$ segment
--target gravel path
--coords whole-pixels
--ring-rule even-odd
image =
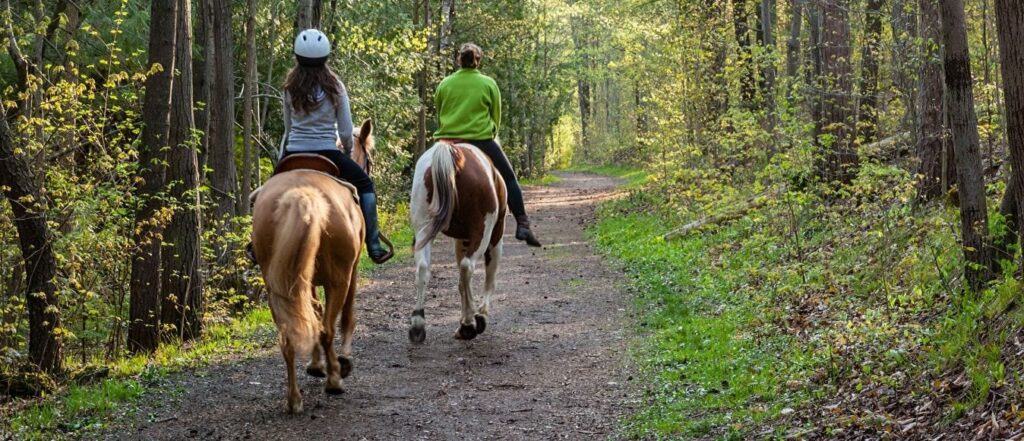
[[[584,237],[583,228],[592,220],[595,204],[614,193],[617,180],[585,174],[562,174],[559,184],[526,189],[538,236],[547,244],[544,249],[531,249],[512,238],[513,225],[507,226],[505,252],[486,333],[467,343],[451,338],[458,326],[457,276],[450,239],[440,239],[434,248],[434,271],[427,302],[427,342],[417,347],[407,341],[408,316],[414,306],[414,269],[410,261],[379,268],[359,291],[353,374],[345,382],[346,393],[339,396],[324,395],[322,380],[300,374],[306,412],[296,417],[283,413],[285,369],[275,347],[246,360],[171,376],[159,391],[144,396],[140,410],[103,436],[107,439],[226,440],[314,439],[371,440],[453,439],[615,439],[619,419],[630,412],[637,396],[627,359],[629,295],[621,288],[620,275],[606,265]],[[473,282],[482,285],[482,266]]]

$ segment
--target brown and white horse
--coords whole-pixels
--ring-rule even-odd
[[[487,156],[472,145],[443,141],[437,143],[423,154],[417,162],[412,186],[410,211],[415,234],[416,286],[416,307],[412,313],[409,337],[412,342],[421,344],[426,338],[424,305],[427,286],[430,276],[431,245],[436,236],[441,233],[455,239],[455,252],[460,274],[459,288],[462,312],[460,326],[454,337],[468,340],[485,331],[497,268],[502,253],[504,224],[507,208],[505,183]],[[484,258],[486,267],[483,300],[478,307],[474,303],[471,280],[479,258]]]
[[[302,397],[295,378],[295,357],[310,354],[312,359],[307,366],[307,374],[326,378],[326,393],[342,393],[342,379],[351,373],[352,340],[355,327],[355,294],[358,276],[357,267],[364,240],[365,224],[352,187],[343,184],[327,173],[310,169],[295,169],[277,173],[249,197],[254,200],[252,241],[255,257],[261,268],[269,294],[270,308],[279,333],[279,342],[287,369],[287,413],[302,413]],[[369,151],[373,145],[372,124],[367,120],[356,135],[356,150]],[[341,347],[340,356],[336,355],[333,343],[340,312]],[[326,307],[320,305],[315,286],[324,286]]]

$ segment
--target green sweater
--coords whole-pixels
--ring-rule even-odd
[[[439,127],[434,133],[434,139],[458,139],[472,141],[496,139],[501,121],[501,98],[499,89],[495,81],[478,70],[464,68],[450,75],[438,85],[435,95],[435,105],[438,113]]]

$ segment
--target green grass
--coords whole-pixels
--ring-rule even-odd
[[[651,405],[641,410],[627,424],[631,436],[688,437],[727,436],[731,433],[742,434],[744,429],[776,415],[784,407],[795,407],[808,398],[804,392],[786,390],[787,381],[799,378],[809,363],[809,357],[784,337],[758,335],[760,309],[749,288],[762,260],[776,258],[769,251],[750,248],[726,255],[711,251],[740,238],[742,227],[729,229],[707,237],[695,236],[680,243],[666,243],[660,238],[666,231],[664,220],[649,214],[612,215],[620,201],[604,209],[601,219],[591,232],[601,248],[625,266],[641,317],[639,325],[643,338],[632,351],[650,384],[645,393]]]
[[[269,309],[264,307],[251,310],[238,319],[208,326],[202,339],[184,346],[176,342],[162,344],[152,356],[134,356],[108,363],[110,377],[96,384],[84,385],[70,385],[56,395],[44,398],[17,411],[6,425],[16,439],[35,440],[60,439],[80,432],[102,428],[114,411],[130,405],[143,395],[147,385],[171,373],[207,365],[238,356],[253,357],[274,344],[276,334]],[[0,422],[0,434],[6,428]]]
[[[576,165],[563,170],[569,172],[578,172],[598,174],[606,176],[621,178],[625,180],[624,189],[634,189],[639,188],[648,181],[649,177],[647,173],[640,169],[628,166],[616,165]]]
[[[562,180],[558,176],[551,174],[547,174],[540,177],[534,178],[528,178],[520,180],[520,184],[526,186],[542,186],[553,185],[558,183]]]
[[[697,231],[667,243],[663,234],[699,217],[716,214],[700,207],[673,206],[659,190],[660,181],[641,184],[622,199],[606,202],[598,211],[598,223],[588,231],[602,251],[623,266],[636,303],[638,337],[631,352],[641,371],[645,405],[623,423],[629,436],[647,439],[745,439],[763,437],[766,430],[778,437],[826,437],[836,429],[849,433],[879,433],[902,428],[891,416],[891,402],[872,394],[880,390],[939,403],[933,417],[948,422],[992,401],[994,390],[1008,402],[1024,395],[1023,365],[1009,341],[1024,324],[1024,308],[1010,309],[1023,287],[1014,280],[1015,265],[1008,265],[1005,276],[979,295],[962,292],[962,254],[950,226],[958,223],[957,211],[937,204],[921,206],[912,203],[913,180],[882,173],[861,178],[850,191],[862,198],[853,202],[825,204],[815,191],[789,191],[736,220]],[[630,170],[591,167],[576,170],[622,176]],[[963,393],[944,386],[960,376],[970,381]],[[789,407],[797,416],[781,415]],[[831,409],[826,416],[819,410],[825,405]]]

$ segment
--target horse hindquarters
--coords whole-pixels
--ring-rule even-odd
[[[285,191],[278,199],[277,208],[273,214],[277,227],[273,232],[273,251],[266,265],[261,264],[268,289],[270,307],[280,335],[280,345],[288,370],[288,389],[287,412],[298,413],[302,411],[302,399],[294,375],[295,356],[308,354],[318,339],[321,329],[313,304],[308,295],[312,287],[316,257],[320,243],[321,232],[326,212],[323,200],[316,194],[307,189],[297,188]]]

